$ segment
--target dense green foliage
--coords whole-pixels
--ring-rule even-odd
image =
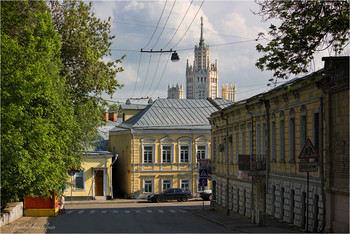
[[[64,67],[61,71],[61,76],[65,78],[66,82],[66,87],[70,94],[71,101],[74,105],[76,114],[80,119],[78,121],[83,132],[80,136],[83,137],[82,142],[93,142],[92,138],[96,136],[97,129],[102,122],[103,118],[101,114],[103,110],[102,106],[108,104],[100,97],[104,93],[111,95],[118,89],[123,86],[116,81],[116,76],[118,72],[122,72],[123,68],[118,66],[121,60],[104,62],[105,57],[111,55],[111,40],[115,37],[111,35],[110,19],[106,20],[101,20],[96,17],[93,11],[91,2],[88,4],[80,0],[65,0],[63,1],[52,1],[48,2],[56,31],[62,38],[62,42],[61,57]]]
[[[272,19],[277,19],[281,20],[281,25],[277,27],[271,23],[269,34],[273,39],[265,46],[258,44],[257,50],[265,54],[257,61],[256,66],[262,70],[270,70],[274,71],[274,77],[269,81],[275,81],[278,79],[287,79],[290,74],[295,74],[306,73],[314,56],[315,52],[325,50],[332,50],[336,55],[342,52],[349,40],[349,16],[350,10],[349,1],[293,0],[289,1],[271,0],[256,0],[260,7],[260,12],[258,14],[262,16],[265,21]]]
[[[57,191],[66,181],[68,168],[80,164],[81,149],[76,144],[74,133],[79,127],[75,119],[73,110],[65,92],[64,82],[59,75],[60,68],[62,64],[60,58],[60,38],[53,27],[50,15],[44,2],[36,1],[7,1],[1,3],[1,138],[1,199],[3,204],[9,201],[15,201],[23,199],[24,195],[41,196],[47,196],[49,191]]]
[[[57,191],[66,182],[68,169],[72,167],[80,168],[85,144],[90,144],[97,135],[97,129],[104,121],[100,106],[104,104],[101,96],[104,92],[111,95],[121,86],[115,79],[117,73],[124,70],[116,65],[122,61],[104,62],[104,57],[110,54],[111,39],[109,22],[97,19],[92,11],[92,6],[78,1],[55,1],[51,2],[37,1],[5,1],[1,3],[1,137],[1,194],[2,206],[5,202],[22,200],[25,195],[38,196],[47,196],[49,191]]]

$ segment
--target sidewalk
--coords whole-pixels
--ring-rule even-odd
[[[104,204],[109,203],[107,204],[116,203],[136,203],[145,202],[148,200],[146,199],[121,199],[115,198],[117,199],[109,200],[87,200],[69,201],[65,201],[66,206],[67,205],[72,204]]]
[[[283,228],[261,226],[257,224],[252,224],[248,218],[243,217],[239,215],[235,215],[233,214],[229,216],[216,211],[212,208],[207,208],[203,210],[201,209],[193,210],[192,212],[197,215],[210,221],[226,227],[231,228],[233,232],[242,233],[298,233],[297,231]]]

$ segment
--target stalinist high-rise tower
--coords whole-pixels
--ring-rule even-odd
[[[209,57],[209,46],[205,44],[203,36],[203,17],[201,17],[201,33],[198,47],[196,44],[194,52],[195,53],[193,66],[189,64],[187,59],[186,76],[186,99],[203,99],[212,98],[214,99],[218,97],[218,67],[217,60],[215,60],[215,64],[210,64]]]

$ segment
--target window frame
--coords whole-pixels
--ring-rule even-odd
[[[74,182],[73,190],[76,191],[85,191],[86,189],[86,176],[85,169],[85,168],[81,170],[83,171],[77,172],[75,173],[74,176],[73,180]],[[78,178],[79,178],[82,177],[82,188],[78,188],[77,185],[77,180],[76,182],[77,176]],[[78,176],[78,174],[80,174],[81,172],[81,176],[79,176],[79,177]]]
[[[146,164],[153,163],[154,153],[153,155],[154,149],[154,147],[150,145],[143,145],[143,163]],[[145,152],[146,154],[147,152],[147,160],[145,160],[146,158]],[[146,147],[149,148],[151,149],[149,150],[148,148],[146,151]]]
[[[148,194],[150,194],[154,192],[154,179],[143,179],[143,193]],[[146,186],[146,185],[150,185],[151,187],[151,191],[146,191]],[[148,189],[150,187],[148,186],[147,186]]]

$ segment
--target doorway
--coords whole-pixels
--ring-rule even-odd
[[[97,170],[99,171],[95,171],[95,176],[94,181],[95,187],[94,185],[95,192],[95,196],[104,196],[104,171],[102,170]]]

